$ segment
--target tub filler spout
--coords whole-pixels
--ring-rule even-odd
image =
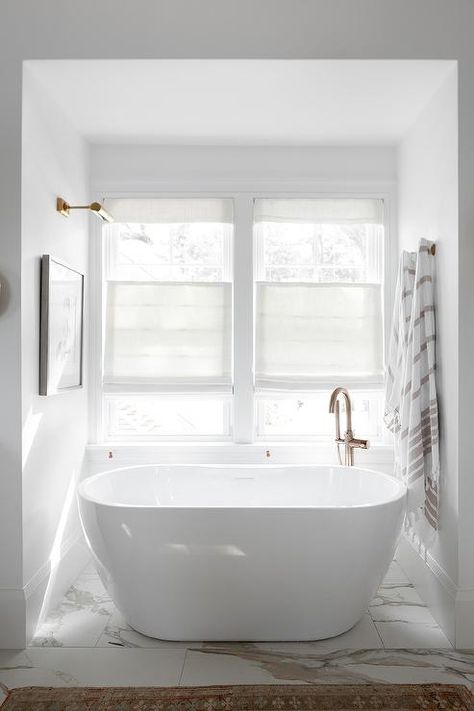
[[[354,462],[354,449],[358,448],[363,449],[368,449],[370,445],[369,440],[355,438],[352,428],[352,405],[350,396],[348,390],[342,387],[336,387],[330,396],[329,413],[335,414],[336,426],[336,436],[335,441],[337,446],[337,450],[339,462],[342,466],[342,459],[340,453],[340,445],[343,444],[345,448],[344,466],[353,466]],[[343,437],[341,437],[340,422],[340,396],[344,399],[345,403],[346,423],[346,429]]]

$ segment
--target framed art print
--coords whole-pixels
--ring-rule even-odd
[[[84,275],[49,255],[43,255],[41,261],[41,302],[40,325],[40,371],[39,394],[44,396],[82,387],[83,383],[83,320],[84,298]]]

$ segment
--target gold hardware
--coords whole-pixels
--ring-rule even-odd
[[[430,248],[430,251],[431,255],[435,256],[436,252],[436,245],[437,244],[433,243]]]
[[[368,449],[370,445],[369,440],[355,438],[352,428],[352,405],[350,396],[348,390],[342,387],[336,387],[330,396],[329,413],[335,414],[336,426],[336,436],[335,440],[337,447],[338,461],[342,466],[342,460],[340,452],[340,445],[343,444],[345,448],[345,453],[344,462],[345,466],[353,466],[354,462],[354,448]],[[343,397],[345,402],[346,422],[346,430],[343,438],[341,437],[340,428],[340,411],[339,396]]]
[[[81,210],[83,209],[91,211],[104,221],[110,223],[114,221],[112,215],[105,209],[101,203],[97,202],[93,202],[88,205],[71,205],[62,198],[58,196],[56,206],[56,210],[65,217],[69,216],[71,210],[77,209]]]

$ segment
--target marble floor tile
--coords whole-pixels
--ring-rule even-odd
[[[352,659],[345,662],[346,672],[372,683],[460,683],[472,687],[472,679],[474,679],[474,654],[457,652],[453,650],[425,649],[417,649],[405,650],[401,649],[391,650],[353,652]]]
[[[411,584],[401,585],[397,583],[382,585],[376,597],[368,608],[385,648],[403,648],[407,649],[418,648],[451,648],[451,644],[414,588]]]
[[[104,630],[97,643],[96,647],[107,648],[114,647],[137,648],[152,649],[150,648],[175,649],[185,649],[190,646],[197,647],[200,643],[166,641],[157,639],[143,635],[133,629],[129,626],[120,612],[117,609],[108,620]]]
[[[393,584],[389,585],[381,586],[376,596],[369,606],[369,612],[372,618],[376,622],[382,621],[389,622],[406,622],[436,625],[434,618],[427,607],[411,584],[405,585]]]
[[[79,578],[76,582],[67,592],[60,605],[40,624],[32,641],[31,646],[60,647],[94,647],[105,628],[110,617],[115,609],[110,597],[106,592],[98,576],[86,575]]]
[[[312,652],[326,652],[341,649],[372,649],[383,648],[382,642],[375,625],[370,615],[367,612],[358,623],[352,628],[346,632],[336,637],[321,640],[306,642],[274,642],[256,643],[257,648],[263,650],[271,649],[289,653],[293,652],[303,654],[305,650]]]
[[[220,650],[217,654],[210,651],[202,652],[198,649],[189,649],[186,653],[183,671],[180,681],[180,686],[198,686],[236,684],[264,684],[287,683],[273,675],[270,669],[266,669],[260,662],[260,658],[258,652],[255,659],[242,657],[238,654],[227,653]],[[294,683],[298,683],[297,678]]]
[[[0,682],[2,686],[10,689],[23,686],[54,686],[73,685],[72,678],[67,674],[57,673],[57,671],[47,666],[36,666],[30,657],[31,649],[26,652],[10,651],[0,652]],[[90,650],[82,650],[86,653]],[[61,649],[62,652],[66,651]]]
[[[391,584],[393,583],[408,584],[409,580],[405,573],[399,564],[395,559],[391,564],[382,584],[383,585]]]
[[[97,570],[92,560],[90,560],[90,561],[87,565],[83,570],[80,577],[89,576],[93,576],[97,577],[98,575]]]
[[[418,594],[414,586],[410,582],[404,583],[388,583],[384,581],[377,592],[377,594],[370,604],[370,608],[389,606],[394,608],[401,605],[405,605],[411,607],[421,607],[426,608],[425,604]]]
[[[115,685],[146,686],[229,684],[282,683],[446,683],[474,684],[474,652],[435,649],[415,650],[341,650],[330,652],[310,650],[308,643],[299,650],[261,649],[259,645],[240,643],[219,645],[209,643],[190,649],[102,649],[31,648],[26,652],[0,652],[0,689],[34,685],[49,686],[111,686]]]
[[[30,663],[27,650],[10,650],[0,649],[0,671],[23,666],[28,666]]]
[[[415,648],[449,649],[453,647],[446,636],[437,624],[405,622],[397,621],[378,621],[374,623],[379,634],[386,649],[411,649]]]
[[[173,649],[150,649],[146,650],[132,649],[82,649],[50,648],[31,648],[16,660],[14,656],[5,662],[0,657],[0,682],[9,688],[37,685],[47,686],[169,686],[177,685],[183,669],[185,650]]]
[[[369,610],[371,617],[376,624],[382,622],[395,622],[408,623],[414,625],[422,625],[434,627],[438,626],[428,608],[414,608],[409,606],[401,605],[394,610],[393,608],[387,609],[389,606],[383,606],[376,608],[370,607]]]
[[[469,684],[474,678],[474,654],[454,652],[450,650],[341,650],[331,653],[288,653],[277,650],[261,650],[251,644],[239,644],[217,647],[209,644],[200,649],[187,651],[180,685],[196,685],[238,683],[244,684],[259,683],[450,683]]]
[[[75,596],[72,597],[71,602],[73,604],[85,605],[95,611],[106,608],[108,612],[115,609],[111,598],[109,594],[106,590],[98,574],[89,574],[83,573],[78,578],[66,595],[66,600],[70,597],[68,593],[74,588],[76,589]]]

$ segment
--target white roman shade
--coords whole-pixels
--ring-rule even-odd
[[[354,283],[282,283],[258,282],[256,298],[257,307],[256,348],[256,386],[263,388],[291,387],[309,389],[319,382],[371,380],[381,382],[383,375],[382,300],[380,284]]]
[[[112,215],[116,223],[124,223],[163,224],[196,222],[201,223],[233,223],[233,203],[232,199],[210,198],[107,198],[104,202],[104,206]]]
[[[286,199],[278,198],[263,198],[255,200],[254,211],[254,222],[258,222],[329,224],[383,224],[383,200],[368,198],[290,198]]]
[[[231,369],[232,287],[231,283],[161,282],[109,282],[107,286],[106,324],[104,370],[104,384],[159,384],[163,383],[215,385],[231,390]]]

